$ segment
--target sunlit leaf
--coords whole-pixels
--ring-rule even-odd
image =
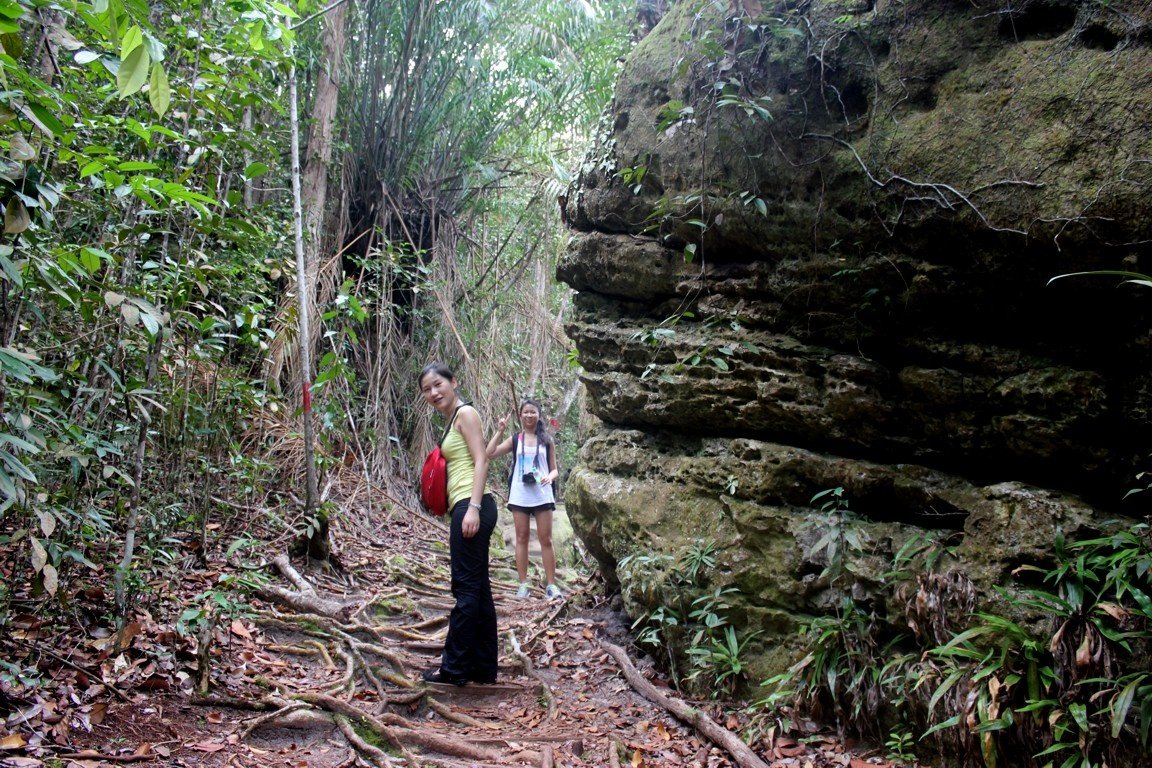
[[[120,59],[125,61],[134,50],[143,45],[143,32],[139,25],[134,25],[127,30],[121,41]]]
[[[121,58],[121,65],[117,74],[117,85],[119,94],[122,98],[132,95],[142,88],[149,75],[150,60],[146,49],[141,45],[137,45],[126,58]]]
[[[166,72],[163,66],[158,61],[152,67],[149,90],[149,100],[153,109],[159,117],[163,117],[169,107],[171,99],[171,93],[170,86]]]
[[[254,162],[246,167],[243,174],[246,179],[253,179],[259,177],[265,174],[269,171],[269,167],[265,163],[259,162]]]

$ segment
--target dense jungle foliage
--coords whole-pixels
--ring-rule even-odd
[[[631,43],[623,4],[512,1],[304,3],[4,0],[0,5],[0,179],[5,227],[0,249],[0,542],[13,557],[0,584],[0,627],[18,612],[117,617],[148,603],[148,580],[166,567],[205,561],[209,531],[227,530],[236,510],[258,510],[266,527],[250,535],[287,542],[315,534],[333,506],[324,495],[344,472],[371,488],[373,498],[409,497],[412,463],[433,428],[415,403],[414,375],[429,359],[446,359],[489,414],[512,406],[514,396],[532,393],[567,412],[575,379],[558,322],[564,299],[548,279],[562,239],[555,198],[609,95],[618,59]],[[304,181],[306,290],[313,308],[310,379],[321,494],[313,510],[304,505],[301,389],[293,220],[290,85],[298,83]],[[21,665],[0,660],[5,676],[22,677]]]
[[[194,568],[249,546],[322,550],[329,516],[340,513],[333,489],[356,488],[370,504],[413,503],[412,476],[438,430],[416,397],[415,374],[432,359],[455,367],[468,397],[494,419],[527,394],[542,400],[570,469],[578,445],[576,356],[561,328],[569,296],[552,278],[566,238],[557,204],[595,131],[620,63],[638,33],[655,24],[666,3],[595,0],[346,0],[281,3],[264,0],[0,0],[0,448],[0,640],[30,615],[56,628],[113,624],[123,631],[134,612],[151,611],[187,636],[238,597],[227,585],[182,608],[159,604],[151,590],[169,569]],[[1044,626],[972,612],[968,585],[937,569],[948,557],[947,541],[920,542],[901,552],[889,575],[906,589],[909,606],[929,605],[904,634],[892,635],[869,608],[846,598],[833,619],[805,623],[806,655],[752,698],[750,740],[794,730],[810,718],[885,745],[888,756],[910,763],[925,749],[989,767],[1026,753],[1030,765],[1097,766],[1147,752],[1152,730],[1152,674],[1123,664],[1152,638],[1147,526],[1060,544],[1054,564],[1022,569],[1031,586],[1014,607],[1052,617]],[[688,587],[716,563],[704,540],[673,565],[680,608],[634,617],[638,643],[660,651],[677,631],[694,666],[676,678],[728,696],[749,683],[741,655],[758,630],[729,625],[722,592],[689,599]],[[843,553],[855,549],[851,515],[837,488],[825,539],[830,582],[842,578]],[[0,690],[38,685],[34,653],[0,657]],[[306,422],[316,434],[317,499],[307,489]],[[314,365],[301,368],[301,305],[312,318],[305,346]],[[641,184],[645,170],[637,165],[618,171],[622,184]],[[717,105],[747,108],[715,83]],[[303,198],[298,242],[293,191]],[[758,2],[736,2],[748,15],[763,10]],[[294,179],[294,132],[302,145]]]

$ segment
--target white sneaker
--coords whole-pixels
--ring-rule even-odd
[[[556,585],[552,584],[548,584],[545,591],[545,595],[547,599],[558,599],[563,597],[562,593]]]
[[[530,589],[528,584],[522,582],[519,587],[515,595],[516,599],[526,599],[529,597]]]

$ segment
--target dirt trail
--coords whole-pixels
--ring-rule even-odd
[[[439,522],[397,511],[392,518],[375,523],[367,515],[342,517],[334,532],[343,573],[282,569],[273,574],[248,616],[219,621],[210,645],[211,685],[207,699],[185,695],[195,676],[187,654],[169,670],[171,685],[137,689],[104,707],[87,728],[73,728],[66,748],[27,750],[25,758],[0,752],[0,766],[40,766],[49,751],[66,767],[134,764],[254,768],[378,765],[473,766],[506,765],[567,766],[688,766],[716,768],[741,764],[729,752],[635,691],[603,644],[628,647],[627,627],[572,570],[565,573],[566,600],[515,599],[516,578],[511,553],[494,540],[493,574],[502,650],[500,677],[495,685],[427,686],[419,682],[420,670],[437,666],[452,602],[447,583],[446,531]],[[807,746],[781,739],[754,744],[761,766],[811,768],[888,764],[850,755],[832,741]],[[737,733],[748,723],[738,703],[694,702],[695,710]],[[662,696],[672,694],[649,670],[647,675]]]

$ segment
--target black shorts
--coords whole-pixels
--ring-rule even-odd
[[[530,507],[509,504],[508,507],[509,511],[524,513],[531,515],[537,512],[548,511],[553,511],[557,508],[554,503],[548,503]]]

